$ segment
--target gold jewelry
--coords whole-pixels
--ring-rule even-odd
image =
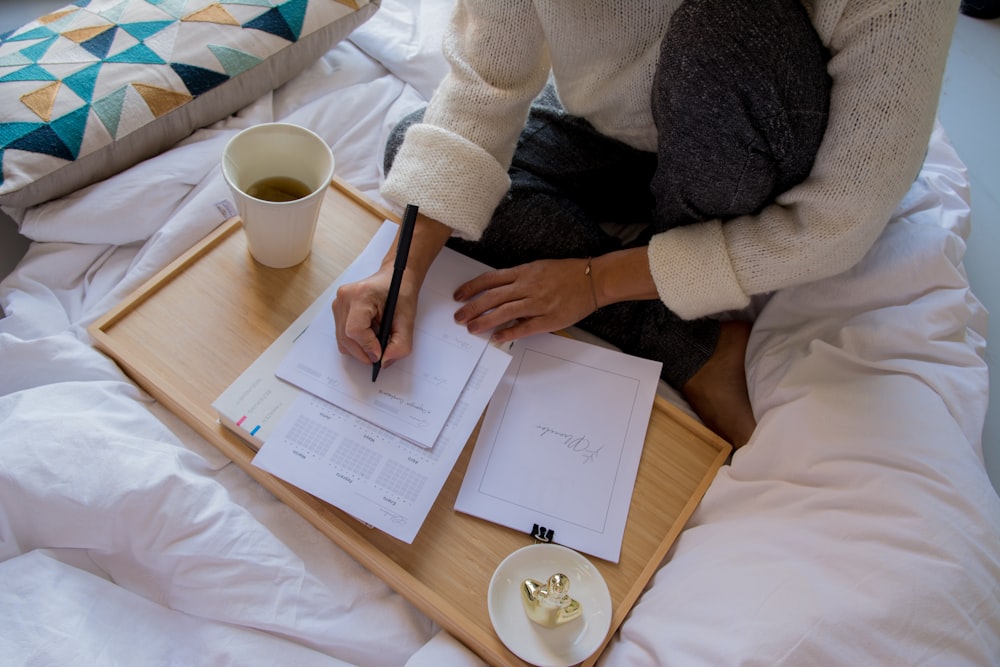
[[[594,313],[599,309],[592,270],[592,257],[587,257],[587,265],[585,269],[585,274],[589,280],[592,297],[595,306]]]

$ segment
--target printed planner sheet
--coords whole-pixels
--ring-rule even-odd
[[[547,539],[551,530],[551,541],[614,562],[618,561],[633,489],[662,364],[554,334],[542,334],[515,341],[511,348],[512,360],[488,408],[455,506],[458,510]]]
[[[338,351],[333,317],[329,310],[321,311],[296,342],[277,370],[278,377],[422,447],[433,446],[487,345],[488,336],[469,334],[465,327],[454,322],[454,313],[458,306],[452,295],[459,285],[490,268],[446,248],[441,252],[428,273],[421,291],[415,327],[412,354],[381,370],[376,382],[371,382],[372,367]],[[372,256],[362,277],[376,272],[384,253],[366,252]]]

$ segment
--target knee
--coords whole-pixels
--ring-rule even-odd
[[[652,92],[652,109],[659,136],[657,174],[653,182],[660,223],[670,225],[755,212],[808,175],[826,127],[831,82],[826,70],[828,55],[799,0],[735,0],[728,2],[686,0],[674,15],[664,37]]]

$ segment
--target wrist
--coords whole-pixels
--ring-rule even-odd
[[[444,224],[419,213],[415,224],[407,259],[404,279],[411,280],[416,280],[418,285],[422,283],[433,262],[450,236],[452,230]],[[395,241],[384,258],[382,266],[391,268],[395,258],[396,246]]]
[[[594,301],[598,308],[624,301],[651,300],[660,298],[649,268],[646,247],[639,247],[617,251],[593,258],[589,264],[589,277],[592,283]]]
[[[588,257],[586,261],[586,266],[584,271],[592,298],[594,308],[594,312],[598,311],[600,307],[598,300],[593,273],[593,257]]]
[[[416,252],[413,262],[413,269],[422,279],[426,274],[434,260],[452,234],[451,228],[423,214],[418,214],[411,246],[411,251],[416,247]]]

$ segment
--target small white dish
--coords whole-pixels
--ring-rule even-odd
[[[491,621],[501,641],[522,660],[540,667],[565,667],[576,664],[588,658],[601,646],[610,628],[612,607],[609,590],[601,574],[589,560],[574,550],[556,544],[533,544],[511,553],[499,564],[491,579],[488,591],[488,608]],[[530,621],[523,607],[520,590],[522,582],[528,578],[545,581],[554,573],[566,574],[570,581],[569,595],[582,603],[582,617],[557,628],[546,628]]]

